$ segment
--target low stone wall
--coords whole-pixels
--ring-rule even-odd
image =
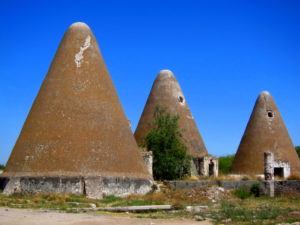
[[[275,195],[279,195],[285,193],[292,192],[296,192],[300,193],[300,180],[284,180],[282,181],[275,181],[274,184],[274,189]]]
[[[166,184],[170,186],[170,188],[175,190],[179,189],[190,188],[197,187],[208,186],[217,185],[217,182],[215,181],[207,181],[203,180],[205,181],[165,181]]]
[[[274,195],[279,195],[284,194],[288,192],[296,192],[300,193],[300,180],[294,180],[270,181],[248,180],[246,181],[165,181],[166,184],[170,186],[171,189],[180,189],[198,187],[217,185],[224,188],[225,189],[235,189],[243,187],[250,189],[253,184],[255,183],[259,183],[260,189],[260,193],[263,195],[273,196]]]
[[[134,179],[123,177],[124,178],[116,177],[104,177],[97,176],[93,177],[20,177],[0,178],[0,191],[3,191],[4,194],[23,193],[58,193],[81,194],[85,195],[89,198],[101,199],[105,195],[125,196],[131,194],[145,194],[152,190],[153,181],[149,179]]]

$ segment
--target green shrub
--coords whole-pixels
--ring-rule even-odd
[[[250,194],[256,197],[259,197],[260,195],[260,184],[258,183],[253,183],[250,189]]]
[[[245,176],[244,177],[243,176],[241,180],[243,181],[245,181],[249,180],[249,177]]]
[[[219,157],[219,173],[225,175],[229,173],[234,159],[235,155],[226,155],[228,156],[223,156]]]
[[[108,196],[104,196],[104,198],[99,201],[102,203],[110,203],[122,200],[122,199],[123,198],[112,195],[106,195]]]
[[[167,110],[156,105],[156,109],[154,115],[153,129],[148,133],[145,139],[146,146],[147,150],[153,152],[153,175],[155,179],[160,180],[171,180],[183,178],[185,176],[190,174],[190,162],[191,158],[187,154],[187,148],[182,140],[182,132],[180,129],[178,124],[179,118],[178,116],[172,116],[165,111]]]
[[[0,170],[4,170],[5,166],[1,164],[0,165]]]
[[[234,191],[234,195],[242,199],[245,199],[251,196],[251,194],[247,187],[243,187],[245,186],[238,188]]]
[[[296,146],[295,149],[297,153],[299,158],[300,158],[300,146]]]

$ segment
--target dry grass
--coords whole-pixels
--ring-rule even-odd
[[[290,191],[283,196],[273,198],[265,197],[250,197],[242,200],[236,197],[228,191],[222,191],[218,186],[212,187],[201,187],[189,189],[175,190],[171,190],[164,187],[161,192],[151,193],[143,196],[139,195],[132,195],[126,198],[122,198],[113,196],[107,196],[101,200],[96,200],[88,199],[82,196],[77,195],[55,194],[44,194],[26,195],[16,194],[8,196],[0,194],[0,206],[18,208],[33,208],[56,209],[68,212],[75,212],[69,209],[89,207],[90,202],[98,206],[121,206],[140,205],[163,204],[172,204],[177,211],[162,211],[143,213],[132,213],[130,216],[154,218],[172,218],[179,217],[198,218],[195,216],[201,216],[205,218],[209,218],[217,224],[224,224],[226,220],[230,219],[229,224],[273,224],[300,221],[300,218],[290,218],[291,212],[300,211],[300,194],[296,192]],[[205,205],[210,207],[206,211],[197,213],[189,213],[181,209],[188,205]],[[116,215],[126,215],[124,214],[113,214]],[[69,204],[71,203],[81,203],[79,204]],[[100,211],[97,213],[104,213]]]
[[[295,174],[290,175],[287,179],[288,180],[300,180],[300,176]]]

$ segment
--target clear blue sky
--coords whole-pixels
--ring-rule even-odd
[[[178,1],[174,0],[166,1],[161,0],[155,1],[88,1],[39,0],[31,1],[0,0],[0,41],[1,45],[0,62],[1,81],[0,86],[0,163],[6,162],[12,149],[61,39],[69,25],[78,21],[86,22],[94,32],[128,119],[132,122],[133,132],[137,124],[155,77],[160,69],[171,69],[179,81],[196,122],[209,152],[216,156],[235,153],[245,128],[257,96],[262,90],[268,90],[275,98],[295,146],[300,144],[300,0],[283,1],[242,0],[238,1]]]

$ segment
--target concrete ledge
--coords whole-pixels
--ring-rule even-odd
[[[165,210],[171,210],[173,209],[171,205],[147,205],[143,206],[136,206],[118,207],[99,207],[94,209],[99,210],[108,211],[117,212],[130,212],[147,211]]]
[[[89,198],[100,199],[105,195],[126,196],[132,194],[145,194],[152,190],[153,180],[149,179],[137,179],[122,177],[106,177],[96,176],[94,177],[10,177],[0,178],[0,189],[4,194],[23,193],[54,193],[81,194],[85,195]]]

